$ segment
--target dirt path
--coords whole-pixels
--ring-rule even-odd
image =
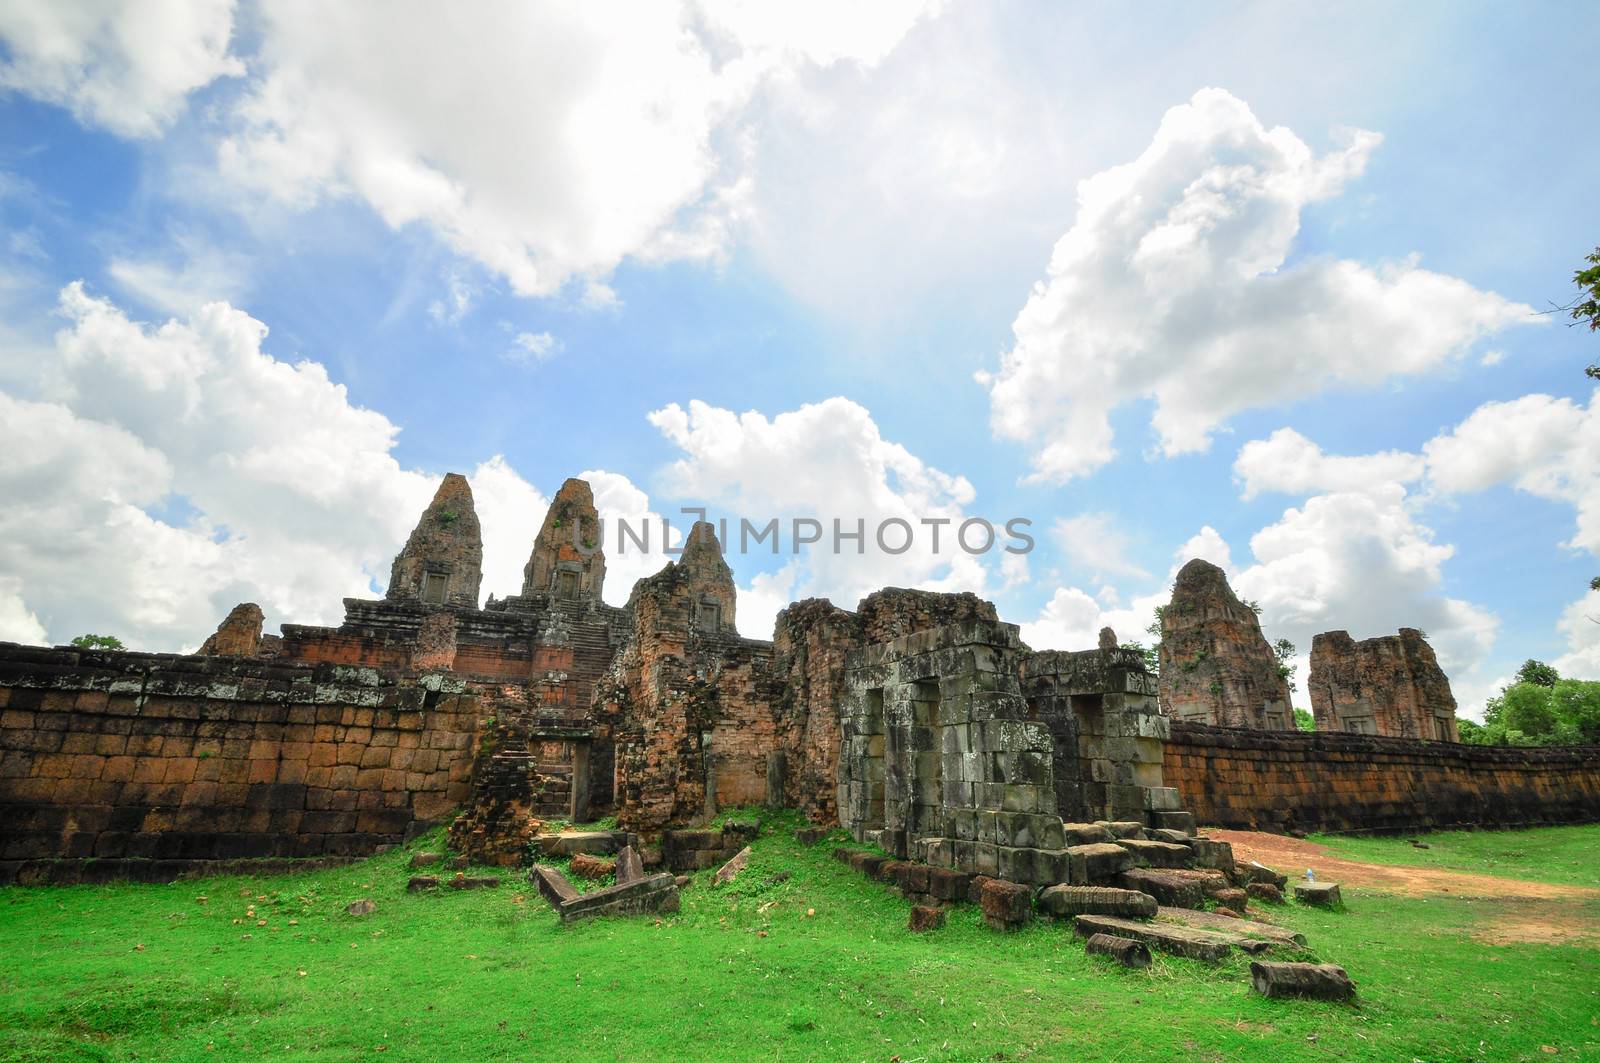
[[[1407,895],[1443,894],[1466,898],[1500,898],[1494,917],[1472,935],[1489,944],[1527,943],[1558,944],[1570,942],[1600,943],[1600,931],[1585,912],[1585,905],[1600,898],[1600,890],[1434,868],[1389,866],[1335,857],[1322,845],[1291,837],[1247,831],[1208,830],[1207,835],[1231,843],[1237,862],[1255,860],[1288,875],[1292,884],[1311,868],[1319,880]]]

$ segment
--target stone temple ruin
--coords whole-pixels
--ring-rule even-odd
[[[1226,847],[1195,836],[1194,825],[1349,829],[1582,820],[1600,816],[1600,775],[1592,751],[1498,750],[1456,745],[1449,685],[1419,632],[1356,643],[1340,631],[1317,637],[1309,686],[1319,731],[1295,731],[1284,681],[1253,612],[1232,593],[1221,570],[1198,559],[1183,568],[1163,620],[1160,681],[1107,631],[1093,650],[1030,649],[989,603],[972,595],[884,588],[847,609],[817,598],[784,608],[769,642],[739,633],[736,584],[711,524],[695,524],[676,559],[634,585],[625,606],[607,605],[600,522],[588,484],[571,478],[560,487],[533,542],[519,594],[479,604],[483,543],[468,480],[447,475],[394,562],[383,599],[348,599],[338,627],[284,624],[280,636],[264,634],[260,608],[238,605],[195,656],[0,645],[0,881],[64,881],[123,876],[164,879],[238,858],[296,860],[352,857],[405,839],[456,810],[448,841],[467,860],[504,866],[526,863],[550,841],[546,822],[583,823],[614,814],[619,830],[592,844],[609,852],[625,846],[676,872],[731,859],[749,839],[737,829],[705,827],[721,808],[787,807],[924,868],[1038,886],[1115,881],[1126,873],[1227,867]]]

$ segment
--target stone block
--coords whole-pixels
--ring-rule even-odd
[[[1247,883],[1264,883],[1276,886],[1280,891],[1286,888],[1288,882],[1287,875],[1255,861],[1251,861],[1239,866],[1238,870]]]
[[[1112,842],[1114,836],[1105,824],[1065,823],[1063,827],[1066,846],[1073,846]]]
[[[642,861],[636,849],[629,845],[622,848],[619,852],[615,867],[615,879],[617,884],[624,884],[643,878],[645,874]]]
[[[948,901],[961,901],[967,899],[971,876],[965,872],[942,867],[930,868],[928,876],[928,893],[936,899]]]
[[[943,908],[923,905],[917,905],[912,908],[908,923],[908,929],[913,932],[924,932],[941,928],[945,922],[946,914]]]
[[[1227,935],[1212,932],[1156,923],[1144,923],[1112,916],[1082,915],[1074,918],[1074,930],[1081,936],[1087,938],[1096,934],[1104,934],[1137,940],[1152,948],[1178,956],[1214,963],[1222,961],[1231,950],[1232,944]]]
[[[1148,946],[1144,943],[1130,938],[1120,937],[1104,933],[1093,933],[1086,939],[1086,953],[1105,956],[1126,967],[1135,968],[1142,968],[1150,966],[1152,959]]]
[[[1130,851],[1143,866],[1162,868],[1186,868],[1193,865],[1193,853],[1189,846],[1154,840],[1153,839],[1118,839],[1116,844]]]
[[[1343,968],[1331,964],[1285,963],[1255,961],[1250,964],[1253,991],[1270,998],[1283,997],[1300,997],[1341,1002],[1353,1000],[1356,988]]]
[[[615,885],[562,902],[559,908],[561,923],[566,924],[597,917],[640,914],[662,914],[676,912],[679,906],[678,890],[673,876],[668,873],[660,873],[630,883]]]
[[[407,886],[407,891],[412,893],[421,892],[438,888],[439,880],[437,876],[427,875],[429,876],[414,876],[409,879]]]
[[[1162,905],[1171,907],[1197,909],[1202,907],[1205,899],[1205,890],[1200,882],[1154,869],[1136,868],[1125,872],[1119,877],[1122,887],[1150,894]]]
[[[1159,811],[1181,811],[1181,800],[1178,790],[1172,787],[1152,787],[1144,789],[1144,806],[1146,810],[1154,812]]]
[[[548,865],[536,864],[530,871],[529,879],[552,907],[559,909],[561,904],[579,896],[578,892],[558,869]]]
[[[1116,876],[1134,866],[1135,856],[1121,845],[1113,843],[1095,843],[1068,847],[1066,851],[1074,862],[1081,860],[1083,864],[1083,879],[1085,883],[1112,881]],[[1074,874],[1073,881],[1078,881]]]
[[[1323,908],[1340,909],[1344,908],[1339,885],[1335,883],[1311,883],[1297,883],[1294,888],[1294,896],[1298,902]]]
[[[724,885],[732,881],[747,867],[751,852],[750,846],[746,845],[723,865],[716,873],[713,880],[713,885]]]
[[[1231,875],[1235,872],[1235,864],[1230,843],[1196,836],[1189,843],[1195,854],[1195,866],[1216,869]]]
[[[992,929],[1006,931],[1019,929],[1031,920],[1033,914],[1032,891],[1028,886],[1019,883],[997,879],[991,879],[983,884],[980,902],[986,924]]]
[[[1248,882],[1245,887],[1246,893],[1250,898],[1273,904],[1284,904],[1284,895],[1280,887],[1270,882]]]
[[[1083,914],[1116,916],[1128,918],[1150,918],[1156,914],[1158,904],[1154,897],[1141,891],[1099,886],[1078,886],[1061,884],[1050,886],[1040,891],[1037,904],[1041,911],[1057,917],[1069,917]]]
[[[1149,816],[1149,822],[1152,827],[1175,831],[1191,837],[1196,834],[1194,817],[1192,813],[1185,811],[1152,811]]]

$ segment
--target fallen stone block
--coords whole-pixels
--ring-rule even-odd
[[[1301,948],[1306,947],[1306,938],[1298,932],[1266,923],[1227,916],[1221,913],[1170,907],[1161,907],[1156,914],[1158,921],[1178,924],[1191,928],[1230,934],[1240,938],[1254,938],[1288,947]]]
[[[1339,884],[1333,883],[1313,883],[1296,884],[1294,891],[1295,899],[1301,903],[1331,909],[1342,909],[1343,905]]]
[[[1073,881],[1079,884],[1111,881],[1119,874],[1134,866],[1136,858],[1129,850],[1116,843],[1094,843],[1069,847],[1066,852],[1075,868],[1081,859],[1083,870],[1083,881],[1079,883],[1077,874],[1073,873]]]
[[[1237,912],[1244,912],[1248,906],[1248,895],[1245,890],[1231,887],[1207,892],[1207,897],[1221,907],[1227,908]]]
[[[836,847],[833,851],[833,858],[837,861],[848,865],[856,851],[845,847]]]
[[[1057,917],[1066,917],[1084,914],[1107,915],[1134,918],[1148,918],[1155,915],[1158,907],[1156,899],[1150,895],[1136,890],[1099,886],[1077,886],[1061,884],[1048,887],[1040,892],[1037,903],[1040,910]]]
[[[573,856],[570,865],[573,874],[582,878],[599,881],[615,874],[616,862],[584,852],[580,852]]]
[[[724,823],[722,830],[724,837],[723,845],[732,846],[736,841],[747,844],[758,836],[761,826],[761,820],[730,821]]]
[[[1205,895],[1203,887],[1199,882],[1156,869],[1136,868],[1123,873],[1119,880],[1122,887],[1149,894],[1161,904],[1171,907],[1198,909],[1203,906]]]
[[[425,891],[437,888],[439,884],[438,876],[414,876],[408,881],[407,891],[412,893]]]
[[[1269,998],[1286,997],[1302,997],[1333,1001],[1349,1001],[1355,996],[1355,987],[1343,968],[1330,964],[1290,963],[1255,961],[1250,964],[1252,987],[1258,993]]]
[[[1235,872],[1235,864],[1230,843],[1198,836],[1190,839],[1189,844],[1194,852],[1194,863],[1195,867],[1215,869],[1231,875]]]
[[[962,901],[967,899],[969,891],[969,881],[971,877],[968,873],[945,868],[930,868],[928,876],[928,893],[938,900],[951,901]]]
[[[908,929],[914,932],[924,932],[942,927],[945,923],[946,915],[944,909],[938,907],[922,905],[912,907],[908,923]]]
[[[678,891],[673,876],[668,873],[660,873],[632,882],[608,887],[575,897],[559,904],[560,921],[565,924],[598,917],[676,912],[679,907]]]
[[[417,852],[410,858],[409,866],[414,869],[425,867],[441,862],[443,858],[442,854],[431,852]]]
[[[1152,959],[1148,946],[1141,941],[1104,933],[1093,933],[1086,939],[1086,951],[1090,954],[1107,956],[1124,966],[1132,968],[1141,968],[1150,966]]]
[[[468,876],[458,873],[447,881],[450,888],[463,889],[496,888],[500,883],[500,878],[496,876]]]
[[[883,882],[893,885],[897,885],[899,880],[901,866],[907,862],[896,860],[878,858],[881,860],[872,876]]]
[[[544,899],[553,907],[559,910],[561,904],[578,897],[579,893],[558,869],[548,865],[539,864],[532,868],[529,878]]]
[[[1210,869],[1179,869],[1162,869],[1166,874],[1190,881],[1197,882],[1208,895],[1213,891],[1231,888],[1231,883],[1227,876],[1222,872]]]
[[[1288,876],[1253,860],[1239,867],[1239,872],[1245,876],[1247,882],[1272,884],[1281,890],[1287,887]]]
[[[1130,938],[1167,953],[1206,962],[1219,962],[1229,954],[1232,944],[1226,935],[1168,924],[1146,923],[1109,916],[1083,915],[1074,918],[1074,929],[1079,935],[1087,938],[1097,933]]]
[[[830,832],[828,828],[814,827],[795,829],[794,834],[795,840],[801,844],[812,846],[827,836]]]
[[[347,914],[358,917],[363,917],[371,914],[376,911],[376,904],[370,899],[364,898],[347,905],[346,910]]]
[[[1154,840],[1129,838],[1119,838],[1115,843],[1134,854],[1137,859],[1145,866],[1159,868],[1190,868],[1193,863],[1193,850],[1186,845]]]
[[[615,880],[617,884],[623,884],[641,879],[645,876],[642,860],[637,851],[631,845],[622,847],[618,855],[615,866]]]
[[[676,885],[680,890],[688,888],[693,884],[693,880],[692,876],[686,875],[678,875],[673,878]]]
[[[1101,843],[1107,843],[1113,841],[1113,835],[1103,824],[1066,823],[1063,828],[1067,847]]]
[[[1152,840],[1165,842],[1192,847],[1195,838],[1181,831],[1164,828],[1151,828],[1146,830],[1146,835]]]
[[[929,893],[929,875],[930,869],[927,865],[913,862],[902,862],[897,865],[895,880],[896,885],[908,894],[921,895]]]
[[[565,832],[537,837],[535,841],[541,853],[549,857],[574,856],[581,853],[596,855],[607,855],[616,853],[619,847],[617,838],[611,831],[598,832]]]
[[[715,885],[724,885],[732,881],[747,867],[751,852],[751,848],[747,845],[724,864],[716,873],[713,880]]]
[[[1007,931],[1019,929],[1031,920],[1033,912],[1032,891],[1027,885],[992,878],[983,885],[980,903],[986,923],[992,930]]]
[[[970,877],[968,884],[968,893],[967,898],[970,903],[981,904],[983,886],[990,881],[994,881],[993,877],[979,874],[975,874]]]
[[[1183,811],[1154,811],[1149,814],[1151,826],[1157,828],[1178,831],[1189,836],[1195,835],[1196,829],[1193,813]]]
[[[1250,882],[1245,887],[1247,895],[1251,898],[1273,904],[1284,904],[1284,896],[1281,889],[1276,884],[1261,882]]]
[[[1103,827],[1111,834],[1113,839],[1139,839],[1144,837],[1144,823],[1137,821],[1096,821],[1096,825]]]

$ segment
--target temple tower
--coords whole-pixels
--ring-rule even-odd
[[[386,598],[390,600],[414,600],[430,605],[478,608],[483,549],[480,525],[467,479],[458,473],[448,473],[393,564]]]

